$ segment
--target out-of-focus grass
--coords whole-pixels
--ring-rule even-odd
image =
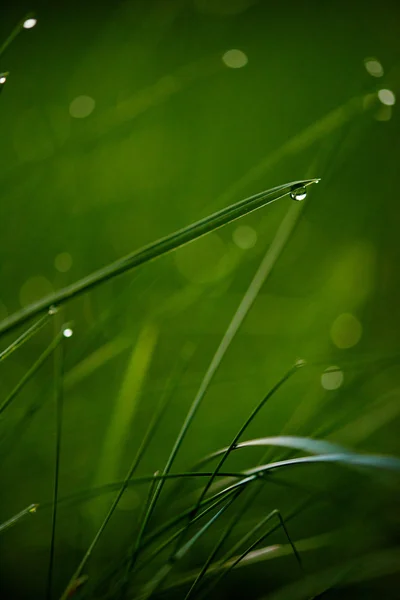
[[[131,2],[118,6],[63,5],[44,8],[36,29],[21,33],[1,58],[10,73],[0,98],[3,114],[0,225],[3,253],[0,295],[0,313],[5,319],[52,289],[56,292],[125,254],[257,191],[287,181],[321,175],[323,182],[302,205],[283,201],[167,256],[65,305],[65,317],[74,321],[74,336],[65,342],[64,404],[54,551],[54,598],[60,595],[88,550],[84,571],[90,577],[75,595],[100,598],[140,597],[169,575],[154,595],[305,598],[329,588],[332,598],[368,593],[396,597],[398,526],[398,475],[384,471],[309,462],[250,482],[238,499],[222,495],[212,509],[198,502],[211,476],[216,479],[202,502],[234,482],[210,469],[205,476],[192,477],[188,469],[202,457],[228,445],[259,401],[296,359],[306,359],[308,364],[280,387],[237,442],[282,435],[324,439],[361,453],[398,455],[398,260],[397,161],[398,118],[395,107],[384,106],[377,97],[378,88],[398,89],[396,9],[389,3],[373,8],[361,3],[304,9],[292,3],[271,9],[258,2],[195,1]],[[2,535],[4,564],[0,583],[4,597],[44,597],[50,544],[54,462],[53,366],[48,357],[26,377],[51,340],[50,328],[38,326],[15,341],[17,334],[3,337],[0,390],[3,399],[12,398],[0,420],[2,496],[0,500],[1,523],[33,502],[41,504],[35,514],[14,522]],[[225,453],[224,472],[242,475],[256,465],[298,459],[298,450],[255,445]],[[300,574],[281,526],[264,529],[264,519],[278,509],[303,563],[304,577]],[[227,346],[223,342],[260,264],[264,265],[257,288]],[[162,473],[202,382],[201,404],[190,422],[167,477]],[[95,110],[86,118],[76,119],[67,112],[70,102],[83,94],[95,98]],[[220,57],[234,47],[243,49],[249,61],[243,68],[229,69]],[[173,373],[180,373],[157,428],[150,427]],[[363,59],[374,54],[383,61],[384,79],[372,78],[364,68]],[[158,339],[137,356],[146,323],[154,323]],[[3,40],[21,16],[14,7],[4,20]],[[160,481],[164,485],[139,538],[145,515]],[[204,378],[219,347],[223,349],[211,378]],[[352,324],[361,327],[361,337],[350,338]],[[118,407],[121,397],[127,409],[124,419]],[[135,472],[132,482],[125,480],[133,463]]]

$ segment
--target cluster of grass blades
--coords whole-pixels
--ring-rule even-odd
[[[63,346],[72,332],[68,323],[61,324],[62,307],[70,298],[178,247],[276,199],[289,195],[303,195],[307,187],[319,180],[309,179],[276,187],[235,204],[147,247],[24,309],[0,324],[1,333],[16,329],[39,314],[45,313],[0,354],[1,361],[18,349],[51,319],[55,321],[56,332],[53,340],[1,405],[2,418],[7,419],[7,409],[27,382],[50,356],[54,356],[54,395],[56,407],[56,430],[54,492],[52,500],[32,504],[0,525],[0,533],[38,511],[52,511],[52,528],[48,574],[47,598],[53,597],[54,560],[56,549],[57,509],[66,506],[73,511],[77,503],[88,502],[105,494],[114,493],[114,498],[94,537],[59,598],[65,600],[73,595],[80,598],[146,599],[165,594],[185,598],[204,598],[221,591],[221,585],[235,569],[281,556],[292,555],[297,586],[285,588],[271,596],[278,598],[306,598],[310,588],[322,592],[357,575],[360,561],[318,574],[308,574],[303,565],[302,554],[310,545],[309,540],[295,540],[291,534],[291,521],[317,502],[340,502],[334,494],[280,478],[280,474],[305,465],[334,464],[365,473],[388,472],[395,478],[400,476],[400,460],[392,457],[356,453],[331,442],[304,437],[282,436],[268,438],[246,439],[246,431],[265,405],[278,390],[301,369],[308,367],[304,361],[298,361],[284,374],[255,407],[228,445],[207,456],[187,471],[179,473],[172,471],[173,463],[202,400],[231,342],[252,305],[279,252],[274,244],[270,247],[240,304],[207,370],[164,467],[152,475],[137,477],[135,473],[164,415],[174,389],[173,380],[161,399],[124,480],[59,497],[58,485],[63,417]],[[149,485],[148,497],[142,509],[139,525],[126,554],[106,573],[97,580],[88,579],[86,569],[102,535],[126,490],[137,485]],[[242,520],[247,517],[264,488],[286,487],[292,494],[300,490],[308,498],[286,514],[279,505],[268,511],[232,544],[231,539]],[[156,528],[152,527],[151,520],[166,481],[179,482],[178,489],[184,490],[185,482],[195,482],[195,489],[176,495],[187,499],[187,506]],[[219,532],[204,562],[197,569],[171,583],[169,578],[215,528]],[[232,456],[249,448],[264,448],[264,453],[257,466],[237,471],[224,467]],[[280,460],[269,460],[270,450],[276,448],[284,449],[288,455]],[[266,546],[267,539],[275,533],[285,542]],[[180,369],[170,378],[179,380]],[[306,455],[292,457],[293,452]],[[277,242],[282,243],[282,231]]]
[[[225,587],[234,576],[245,571],[244,581],[250,596],[280,600],[316,598],[327,592],[370,579],[399,573],[399,552],[395,547],[377,551],[369,543],[364,551],[358,547],[318,569],[310,569],[307,558],[310,553],[337,551],[347,539],[362,532],[364,513],[354,530],[346,522],[341,529],[305,537],[298,533],[303,517],[318,506],[333,506],[339,513],[350,495],[342,487],[342,475],[382,486],[399,485],[400,459],[390,456],[357,452],[326,439],[341,423],[320,427],[317,438],[282,435],[250,438],[248,432],[266,405],[300,371],[314,365],[300,360],[287,368],[254,407],[231,439],[184,471],[174,471],[174,462],[227,352],[288,240],[299,217],[299,203],[293,203],[256,271],[212,357],[165,463],[154,474],[136,475],[150,445],[155,440],[191,354],[178,361],[166,384],[139,446],[123,479],[62,495],[59,489],[60,463],[64,407],[68,400],[67,390],[127,346],[125,340],[102,348],[72,373],[64,375],[64,347],[72,333],[73,325],[64,320],[69,301],[185,245],[281,198],[304,199],[308,188],[319,180],[312,177],[281,185],[251,196],[155,242],[22,309],[0,323],[0,335],[16,334],[17,338],[0,352],[0,362],[5,361],[48,325],[55,324],[52,340],[0,404],[1,426],[6,429],[8,412],[20,393],[50,359],[54,361],[53,403],[55,410],[54,478],[52,498],[27,498],[26,508],[0,519],[0,536],[44,514],[51,519],[46,594],[47,600],[55,598],[57,570],[57,527],[60,510],[72,512],[78,507],[102,499],[106,510],[80,560],[63,583],[58,598],[125,600],[163,598],[201,599],[233,596]],[[342,126],[365,109],[358,96],[325,116],[263,160],[218,200],[227,204],[231,197],[285,157],[298,153]],[[92,560],[125,493],[136,488],[146,488],[145,500],[139,508],[138,522],[132,529],[129,543],[107,568],[92,569]],[[132,362],[150,356],[156,334],[149,325],[132,355]],[[336,486],[330,487],[295,474],[318,469],[319,465],[334,473]],[[258,594],[253,583],[254,567],[267,574],[265,585]],[[278,583],[269,580],[282,560],[284,574]],[[252,464],[243,468],[234,468],[236,456]],[[0,55],[21,29],[20,24],[0,50]],[[273,504],[278,489],[289,502]],[[41,405],[32,408],[27,418],[34,418]],[[387,358],[385,364],[399,360],[397,356]],[[177,300],[191,303],[191,289],[187,298]],[[105,118],[103,125],[106,130],[111,125]],[[253,458],[255,450],[260,453],[256,462]],[[136,397],[131,399],[133,411]]]

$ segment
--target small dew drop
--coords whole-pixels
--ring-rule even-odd
[[[246,66],[248,62],[248,58],[246,54],[242,51],[238,49],[231,49],[224,53],[222,59],[226,66],[230,68],[237,69]]]
[[[3,85],[5,83],[7,79],[6,75],[2,74],[0,76],[0,84]]]
[[[36,513],[37,509],[39,505],[38,504],[34,504],[29,508],[29,512],[32,514]]]
[[[51,315],[53,315],[57,313],[58,311],[58,307],[53,305],[48,309],[48,314]]]
[[[387,106],[392,106],[395,104],[396,100],[395,95],[391,90],[387,89],[380,89],[378,92],[378,97],[382,104],[386,105]]]
[[[342,384],[344,379],[344,375],[342,370],[338,366],[333,366],[326,369],[324,373],[321,376],[321,383],[322,387],[326,390],[335,390],[339,388]]]
[[[384,74],[384,70],[382,64],[375,58],[367,58],[364,60],[364,64],[365,68],[370,75],[374,77],[382,77]]]
[[[37,23],[37,19],[35,18],[29,18],[24,21],[23,26],[25,29],[29,29],[33,28],[36,24]]]
[[[293,200],[297,201],[301,201],[305,199],[307,195],[307,191],[305,187],[302,187],[298,188],[292,192],[291,192],[290,196]]]
[[[70,338],[73,334],[73,330],[70,328],[65,328],[63,331],[63,336],[67,338]]]

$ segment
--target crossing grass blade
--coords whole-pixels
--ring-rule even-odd
[[[39,369],[52,354],[63,339],[63,331],[61,331],[53,340],[46,349],[35,362],[27,371],[16,386],[14,388],[3,402],[0,407],[0,415],[4,412],[7,407],[11,404],[14,399],[22,389],[28,382],[36,373]]]
[[[36,322],[29,328],[24,332],[13,342],[4,350],[0,354],[0,363],[4,360],[19,348],[26,342],[46,324],[50,318],[50,314],[46,314]]]
[[[239,496],[243,490],[238,490],[214,516],[197,532],[180,548],[173,555],[155,576],[149,584],[143,595],[140,596],[142,600],[146,600],[157,590],[169,573],[177,561],[181,560],[188,552],[198,540],[211,526],[229,507]]]
[[[170,252],[258,209],[294,192],[300,188],[308,186],[319,181],[318,179],[307,179],[278,186],[256,194],[227,207],[157,241],[150,244],[122,258],[78,281],[28,306],[0,323],[0,334],[10,331],[28,320],[53,306],[59,306],[67,301],[84,293],[113,278]]]

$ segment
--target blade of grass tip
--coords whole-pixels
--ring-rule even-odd
[[[29,328],[24,332],[13,342],[4,350],[0,354],[0,363],[4,360],[25,343],[47,323],[50,317],[50,314],[47,314],[42,317]]]
[[[286,243],[297,221],[297,212],[293,214],[289,211],[282,223],[272,243],[260,265],[228,327],[219,346],[216,351],[206,372],[176,440],[164,469],[164,474],[169,471],[182,443],[188,429],[223,359],[233,339],[243,322],[254,302],[260,290]],[[156,490],[154,501],[143,527],[144,531],[162,488],[162,482]],[[318,179],[309,179],[303,187],[319,181]],[[139,552],[142,532],[137,543]]]
[[[177,361],[173,370],[166,384],[164,392],[154,413],[147,430],[143,438],[139,448],[124,480],[108,512],[83,558],[70,580],[61,598],[63,599],[68,597],[68,592],[73,583],[77,580],[91,555],[117,506],[144,454],[150,443],[173,396],[173,392],[176,388],[177,384],[188,365],[191,355],[188,353],[183,363],[183,369],[181,361]],[[150,482],[150,493],[148,501],[145,506],[146,511],[159,474],[158,470],[154,475]]]
[[[29,506],[12,517],[6,521],[0,524],[0,532],[4,531],[15,524],[27,515],[36,513],[36,511],[39,506],[39,504],[30,504]]]
[[[189,600],[195,590],[201,583],[207,571],[215,557],[235,527],[240,521],[242,517],[249,507],[249,501],[247,501],[244,506],[240,509],[239,514],[236,513],[222,534],[219,540],[208,557],[200,572],[195,579],[186,595],[185,600]],[[271,519],[274,513],[279,513],[279,511],[273,511],[265,517],[249,532],[243,537],[235,547],[243,544],[254,535],[255,532]],[[234,554],[234,550],[230,549],[229,554]],[[253,498],[248,499],[252,502]],[[301,564],[299,558],[299,564]]]
[[[24,28],[28,29],[34,27],[36,20],[33,13],[28,13],[14,28],[8,37],[3,43],[0,48],[0,58],[13,41]]]
[[[58,306],[67,301],[90,290],[99,285],[115,277],[157,258],[209,233],[260,208],[296,191],[319,181],[318,179],[308,179],[278,186],[252,196],[227,207],[159,240],[148,245],[118,260],[71,285],[28,306],[0,323],[0,334],[7,332],[36,315],[52,306]]]
[[[140,596],[142,600],[147,600],[159,587],[165,579],[175,564],[182,559],[198,540],[211,526],[231,505],[239,496],[243,490],[238,490],[214,516],[197,532],[172,556],[146,587],[143,595]]]
[[[230,560],[235,554],[240,548],[244,544],[265,524],[271,515],[267,515],[252,528],[246,535],[239,539],[220,560],[212,564],[205,575],[212,580],[202,584],[204,585],[196,592],[196,598],[198,599],[210,596],[210,592],[216,587],[226,569],[229,565]],[[313,500],[302,503],[286,517],[285,521],[288,522],[300,514],[306,509],[313,505]],[[176,583],[172,583],[170,587],[166,591],[170,592],[173,589],[183,584],[189,584],[194,580],[194,576],[192,575]],[[270,535],[281,528],[280,523],[268,530]],[[250,503],[246,502],[247,506]]]
[[[272,519],[272,518],[277,517],[279,521],[279,524],[277,528],[282,528],[289,543],[292,549],[294,555],[301,571],[303,574],[303,569],[300,557],[295,545],[291,538],[289,534],[284,520],[281,515],[279,510],[275,509],[266,517],[265,522]],[[239,556],[235,559],[221,575],[219,579],[219,584],[223,578],[224,578],[235,568],[237,564],[241,561],[255,548],[271,534],[270,530],[259,537]]]
[[[47,600],[51,600],[53,579],[55,542],[56,526],[57,517],[59,478],[60,465],[61,443],[63,419],[63,382],[64,360],[64,344],[60,344],[57,348],[54,354],[54,390],[55,412],[56,425],[55,448],[54,461],[55,459],[54,470],[53,505],[49,563],[47,581],[46,596]],[[72,335],[72,329],[64,325],[61,329],[64,341]],[[57,320],[55,324],[57,328]]]
[[[64,332],[62,330],[53,340],[46,349],[40,356],[36,362],[32,366],[25,374],[3,402],[0,407],[0,416],[4,411],[11,403],[17,395],[21,390],[36,373],[39,369],[51,355],[62,341],[64,336]]]

